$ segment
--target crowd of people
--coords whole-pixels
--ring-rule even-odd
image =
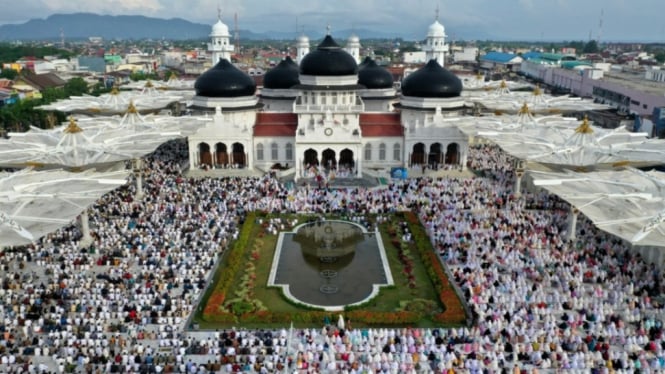
[[[270,175],[260,178],[187,178],[179,166],[188,153],[183,143],[169,143],[146,160],[144,196],[137,200],[132,183],[104,196],[89,211],[95,241],[89,248],[79,248],[80,233],[75,225],[64,228],[29,246],[5,249],[0,255],[2,272],[0,300],[0,372],[190,372],[323,372],[328,373],[489,372],[658,372],[665,369],[665,343],[662,320],[662,276],[659,268],[642,260],[621,240],[603,233],[581,218],[576,241],[566,241],[567,204],[544,192],[515,192],[511,159],[491,145],[471,148],[468,165],[484,176],[469,178],[412,178],[377,188],[326,189],[306,186],[290,190]],[[395,328],[391,329],[341,328],[329,324],[318,329],[192,331],[187,323],[205,288],[218,256],[236,239],[247,212],[251,211],[341,213],[361,222],[370,214],[385,218],[391,211],[414,210],[431,236],[432,242],[463,292],[474,319],[469,327],[452,329]],[[290,222],[269,221],[272,235]]]

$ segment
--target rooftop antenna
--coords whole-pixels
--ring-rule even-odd
[[[234,15],[234,32],[235,46],[235,50],[236,54],[240,55],[239,37],[238,18],[237,11]]]
[[[601,11],[599,21],[599,29],[598,33],[597,42],[598,47],[600,47],[602,33],[603,23],[604,9],[601,8]]]

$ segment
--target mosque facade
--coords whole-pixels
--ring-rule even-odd
[[[213,27],[209,48],[216,64],[197,79],[191,109],[197,113],[210,113],[214,119],[189,138],[190,167],[237,167],[256,168],[264,171],[276,167],[293,169],[296,180],[321,175],[351,178],[360,177],[368,170],[388,170],[392,168],[449,165],[465,166],[468,152],[468,138],[453,125],[451,119],[462,115],[465,111],[461,81],[442,66],[446,50],[444,28],[437,20],[429,27],[427,39],[429,63],[402,80],[399,92],[390,73],[368,57],[361,61],[361,47],[359,37],[352,35],[343,49],[329,33],[316,48],[310,50],[310,40],[304,35],[297,37],[295,61],[287,57],[264,75],[264,86],[257,89],[253,79],[230,63],[230,56],[228,28],[219,20]]]

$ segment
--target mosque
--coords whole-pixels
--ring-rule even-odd
[[[406,77],[399,85],[394,83],[392,75],[369,58],[361,61],[360,40],[353,34],[343,49],[329,32],[316,48],[310,51],[310,40],[304,35],[297,37],[295,61],[288,57],[264,75],[264,87],[256,87],[254,80],[229,62],[233,48],[228,27],[219,19],[212,29],[208,46],[216,64],[195,81],[195,94],[190,109],[195,113],[210,113],[214,119],[189,138],[190,168],[211,167],[257,168],[265,171],[278,165],[293,171],[295,180],[323,175],[344,178],[360,178],[368,170],[389,170],[394,167],[438,166],[444,164],[465,166],[468,152],[468,138],[446,118],[461,116],[465,111],[464,101],[460,96],[462,85],[461,80],[442,66],[448,47],[445,41],[445,30],[438,18],[428,29],[425,48],[429,63]]]

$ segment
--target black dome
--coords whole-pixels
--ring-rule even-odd
[[[365,67],[370,61],[373,61],[371,57],[370,56],[366,56],[364,60],[358,65],[358,71],[359,71]]]
[[[375,61],[366,59],[367,62],[363,61],[364,67],[358,71],[358,83],[369,89],[376,89],[391,88],[393,85],[393,79],[392,74],[385,69],[377,65]]]
[[[291,58],[287,56],[286,59],[282,60],[277,66],[266,73],[264,77],[264,87],[271,89],[288,89],[296,85],[300,84],[298,66]]]
[[[455,75],[442,67],[433,58],[423,67],[410,75],[404,79],[401,86],[403,96],[409,96],[431,98],[447,98],[459,96],[462,90],[462,84],[459,78]]]
[[[318,76],[338,76],[353,75],[357,73],[357,65],[355,59],[338,45],[330,35],[327,35],[322,42],[318,45],[317,49],[306,55],[302,60],[300,64],[300,74]]]
[[[197,78],[194,87],[197,95],[207,97],[237,97],[254,95],[256,90],[256,84],[252,78],[232,65],[227,59],[221,59],[215,66],[205,72]]]

